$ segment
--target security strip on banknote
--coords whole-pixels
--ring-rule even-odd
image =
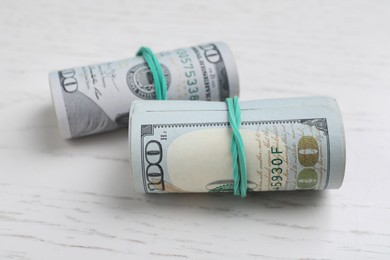
[[[139,192],[152,193],[191,192],[232,192],[233,182],[232,174],[231,135],[226,104],[222,102],[199,102],[170,101],[162,102],[136,101],[131,105],[129,123],[129,142],[131,171],[134,189]],[[345,140],[342,120],[339,109],[335,100],[327,97],[308,97],[304,98],[278,99],[251,101],[240,101],[242,123],[240,130],[244,142],[247,163],[248,191],[318,190],[339,188],[342,184],[345,168]]]

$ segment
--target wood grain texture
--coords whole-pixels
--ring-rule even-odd
[[[85,1],[13,0],[0,3],[0,259],[238,259],[390,259],[390,174],[388,165],[390,133],[389,113],[390,83],[390,2],[365,0],[313,1],[209,1],[205,0],[179,1]],[[322,192],[282,192],[254,194],[244,200],[230,195],[177,195],[155,196],[133,193],[130,188],[130,181],[126,130],[66,142],[59,136],[52,108],[48,83],[48,71],[129,57],[143,44],[157,52],[216,40],[225,41],[234,52],[240,75],[242,99],[319,95],[328,95],[337,98],[343,114],[347,141],[347,172],[342,189]]]

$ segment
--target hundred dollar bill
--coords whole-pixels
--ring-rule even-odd
[[[225,102],[192,102],[176,101],[158,102],[138,101],[133,103],[130,110],[129,142],[131,169],[134,189],[139,192],[152,193],[187,192],[224,192],[233,190],[231,143],[231,129],[229,125],[227,109]],[[240,132],[243,138],[247,161],[248,191],[294,190],[307,189],[320,190],[324,189],[339,188],[342,183],[345,169],[345,140],[342,119],[336,101],[327,97],[312,97],[308,98],[277,99],[240,102],[242,121]]]
[[[152,76],[148,66],[142,57],[135,57],[129,59],[56,71],[49,74],[49,80],[60,131],[64,138],[73,138],[108,131],[128,125],[128,112],[132,101],[138,99],[155,100],[155,90]],[[238,75],[233,56],[228,47],[224,43],[218,42],[163,52],[156,55],[162,67],[167,83],[167,98],[178,100],[194,100],[219,101],[239,94],[239,88]]]

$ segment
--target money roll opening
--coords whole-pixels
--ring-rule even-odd
[[[49,81],[55,110],[61,135],[67,139],[101,133],[128,126],[129,108],[134,100],[156,100],[156,94],[153,75],[143,57],[135,57],[127,59],[104,63],[66,69],[49,73]],[[226,44],[219,42],[214,42],[195,46],[157,53],[156,56],[161,66],[166,82],[168,100],[188,100],[221,101],[239,94],[239,85],[238,74],[233,55]]]
[[[234,183],[232,173],[231,133],[226,104],[222,102],[206,102],[168,101],[164,102],[134,101],[129,112],[129,134],[130,168],[133,188],[138,192],[151,193],[233,192]],[[276,99],[249,101],[240,101],[241,113],[241,123],[240,132],[244,143],[247,169],[247,192],[272,191],[337,189],[342,185],[345,169],[345,139],[342,118],[336,101],[328,97],[305,97],[303,98]]]

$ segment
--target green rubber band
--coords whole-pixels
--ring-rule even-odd
[[[246,197],[247,187],[247,177],[246,156],[244,147],[244,143],[241,135],[239,131],[239,127],[241,126],[241,111],[239,105],[238,98],[237,96],[233,98],[227,98],[226,100],[228,111],[229,122],[232,130],[231,150],[232,156],[233,171],[234,189],[234,195],[239,196],[243,198]]]
[[[159,100],[166,100],[167,85],[163,70],[162,69],[161,65],[156,57],[150,48],[145,47],[141,47],[138,51],[136,55],[138,56],[142,56],[146,62],[152,74],[153,80],[154,80],[156,99]]]

